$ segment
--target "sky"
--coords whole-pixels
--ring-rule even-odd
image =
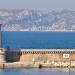
[[[75,0],[0,0],[0,9],[33,9],[45,11],[54,10],[59,11],[64,9],[73,10],[75,11]]]

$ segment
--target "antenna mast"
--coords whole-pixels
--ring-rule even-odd
[[[0,47],[2,51],[2,33],[1,28],[2,24],[0,24]]]

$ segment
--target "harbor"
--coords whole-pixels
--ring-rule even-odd
[[[3,24],[0,24],[0,68],[4,69],[9,68],[9,69],[12,68],[70,68],[68,67],[73,68],[75,67],[75,49],[50,49],[52,48],[48,49],[32,49],[34,48],[30,49],[25,49],[25,48],[18,51],[11,49],[13,50],[9,50],[9,48],[3,48],[3,43],[2,38],[3,40],[2,36],[1,25]]]
[[[73,0],[68,1],[68,0],[29,0],[30,1],[26,0],[1,0],[0,3],[1,3],[0,6],[0,75],[75,75],[75,6],[75,1]]]

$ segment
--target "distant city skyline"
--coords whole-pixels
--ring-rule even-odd
[[[75,0],[0,0],[0,9],[33,9],[45,11],[56,10],[54,11],[59,11],[64,9],[73,10],[75,11]]]

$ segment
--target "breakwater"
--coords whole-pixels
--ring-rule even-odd
[[[67,68],[71,67],[75,67],[75,50],[73,49],[21,49],[21,51],[7,51],[5,49],[3,53],[3,51],[1,52],[0,53],[0,59],[1,57],[0,62],[0,68],[4,68],[2,69],[9,68],[40,68],[41,67],[48,68],[46,67],[51,68],[56,68],[57,67],[62,68],[67,67]]]

